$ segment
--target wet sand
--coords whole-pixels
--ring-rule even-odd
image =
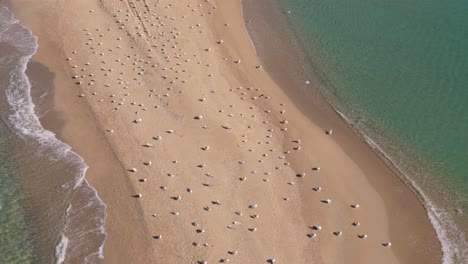
[[[55,74],[54,109],[43,120],[45,127],[52,130],[84,158],[89,167],[87,178],[107,205],[107,239],[104,249],[105,263],[194,263],[200,262],[265,263],[273,259],[280,263],[441,263],[440,246],[424,209],[416,197],[370,148],[325,104],[311,109],[304,102],[300,89],[292,89],[269,75],[256,56],[244,26],[239,1],[97,1],[63,2],[19,0],[12,3],[14,13],[39,39],[39,50],[33,59],[45,65]]]

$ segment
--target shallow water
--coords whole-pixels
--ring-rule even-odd
[[[15,166],[13,162],[8,155],[8,151],[5,141],[7,138],[4,126],[0,125],[0,195],[0,263],[35,263],[37,260],[31,240],[32,235],[26,219],[26,215],[19,199],[20,196],[15,176],[16,172],[14,168]]]
[[[30,31],[20,25],[6,8],[0,6],[0,119],[0,154],[1,186],[0,199],[2,213],[0,217],[0,263],[100,263],[102,259],[102,247],[106,237],[104,229],[105,207],[95,191],[84,179],[87,166],[79,156],[71,150],[69,146],[58,140],[52,132],[43,129],[37,117],[45,115],[50,107],[50,100],[44,99],[51,96],[53,75],[43,66],[30,63],[30,58],[37,50],[37,38],[32,35]],[[26,67],[30,67],[34,71],[40,71],[41,78],[31,81],[25,73]]]
[[[277,2],[300,44],[300,49],[308,65],[308,70],[323,93],[346,119],[364,133],[366,140],[378,150],[383,152],[400,171],[423,199],[432,222],[443,245],[444,263],[464,263],[468,258],[466,235],[468,231],[468,165],[466,153],[468,144],[468,64],[468,2],[459,0],[437,1],[415,1],[333,0],[328,1],[314,0],[289,0]]]

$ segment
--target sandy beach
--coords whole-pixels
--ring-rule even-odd
[[[423,206],[415,195],[351,128],[324,102],[318,111],[305,105],[301,90],[292,91],[268,72],[257,56],[244,24],[240,1],[98,0],[64,1],[14,0],[10,5],[16,17],[38,37],[39,49],[33,60],[54,73],[53,109],[40,122],[73,148],[89,166],[86,177],[107,206],[106,231],[108,235],[104,248],[104,263],[441,263],[440,244]],[[76,259],[66,259],[65,263],[84,263]],[[305,80],[300,80],[305,87],[312,86]]]

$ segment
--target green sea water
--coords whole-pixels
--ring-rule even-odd
[[[323,92],[333,105],[382,148],[422,194],[428,208],[432,207],[433,214],[431,219],[444,246],[444,263],[468,263],[466,236],[468,232],[468,97],[468,0],[462,0],[303,0],[284,0],[279,2],[304,49],[304,54],[319,74]]]
[[[447,175],[460,184],[468,185],[468,0],[431,1],[381,0],[331,0],[327,1],[315,0],[288,0],[287,4],[292,9],[306,36],[324,58],[326,67],[324,71],[332,80],[337,99],[342,100],[359,108],[381,126],[397,136],[421,155],[438,165],[443,167]]]
[[[31,242],[31,234],[29,230],[29,225],[26,220],[25,213],[21,203],[21,198],[16,179],[15,165],[9,156],[5,142],[7,138],[5,133],[0,132],[0,263],[19,264],[36,263],[37,260],[34,253],[33,245]],[[0,127],[1,131],[4,127]]]
[[[8,9],[2,5],[0,0],[0,264],[33,263],[103,263],[103,244],[106,238],[105,225],[105,205],[99,197],[96,191],[84,178],[87,167],[82,158],[71,150],[70,146],[57,139],[53,133],[44,129],[39,120],[39,116],[43,117],[49,112],[51,99],[53,95],[53,73],[45,66],[30,60],[32,55],[38,50],[37,38],[26,28],[19,23]]]

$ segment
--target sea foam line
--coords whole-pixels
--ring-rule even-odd
[[[426,210],[429,219],[436,233],[437,237],[441,244],[442,250],[442,264],[455,264],[457,259],[468,259],[468,247],[463,233],[448,213],[444,215],[437,212],[441,212],[445,211],[437,207],[429,198],[422,188],[415,183],[384,151],[381,147],[361,130],[349,119],[342,113],[332,106],[334,110],[353,130],[357,132],[378,155],[392,166],[401,174],[405,183],[416,195],[421,201]],[[459,246],[449,238],[448,229],[444,227],[443,222],[447,222],[449,226],[453,229],[453,234],[459,233],[461,237],[460,241],[464,244]],[[243,23],[251,44],[257,57],[259,56],[256,49],[254,42],[247,28],[245,23]],[[241,14],[245,22],[245,20],[243,9],[243,0],[239,0],[241,4]]]
[[[451,215],[447,213],[445,214],[439,213],[446,211],[437,207],[422,188],[404,172],[404,170],[393,161],[390,156],[386,154],[382,147],[378,144],[361,130],[348,118],[344,114],[333,107],[334,111],[357,133],[361,136],[372,149],[385,161],[398,171],[406,185],[410,188],[421,201],[422,204],[426,210],[428,217],[436,233],[437,237],[441,244],[442,250],[442,264],[455,264],[458,259],[468,259],[467,244],[464,234],[453,219]],[[464,244],[457,246],[457,242],[453,242],[448,231],[449,227],[452,231],[451,234],[460,234],[460,241]],[[445,221],[446,225],[443,224]]]
[[[60,239],[55,249],[55,252],[56,264],[62,264],[65,260],[65,256],[68,245],[68,238],[64,235],[62,234]]]
[[[12,13],[5,7],[0,7],[0,17],[2,25],[6,28],[0,31],[0,41],[4,42],[16,48],[22,55],[17,66],[10,73],[10,81],[5,95],[10,106],[13,111],[8,118],[7,125],[18,137],[35,139],[44,150],[53,150],[53,155],[48,157],[52,160],[65,160],[78,167],[78,169],[73,182],[63,187],[68,187],[74,190],[78,189],[93,202],[102,219],[93,222],[98,227],[90,231],[97,232],[97,236],[102,237],[102,243],[82,261],[86,263],[96,263],[96,259],[103,260],[103,246],[107,237],[104,227],[106,214],[105,213],[106,206],[98,195],[95,189],[89,185],[85,178],[85,174],[88,167],[80,156],[76,153],[72,151],[70,146],[57,139],[54,133],[44,129],[35,113],[35,107],[31,97],[31,84],[25,72],[29,61],[36,52],[38,47],[37,41],[37,37],[33,35],[31,31],[23,26],[14,18]],[[55,250],[56,263],[60,264],[65,261],[69,252],[68,245],[73,242],[63,233],[67,230],[63,230],[59,240],[56,245]],[[70,201],[65,213],[65,229],[69,220],[67,217],[72,209]],[[17,36],[21,30],[27,32],[26,36]],[[11,27],[17,27],[18,29],[12,36]],[[40,148],[37,154],[39,155],[43,154]],[[92,256],[97,256],[97,258],[89,258]],[[76,246],[73,251],[77,250]]]

